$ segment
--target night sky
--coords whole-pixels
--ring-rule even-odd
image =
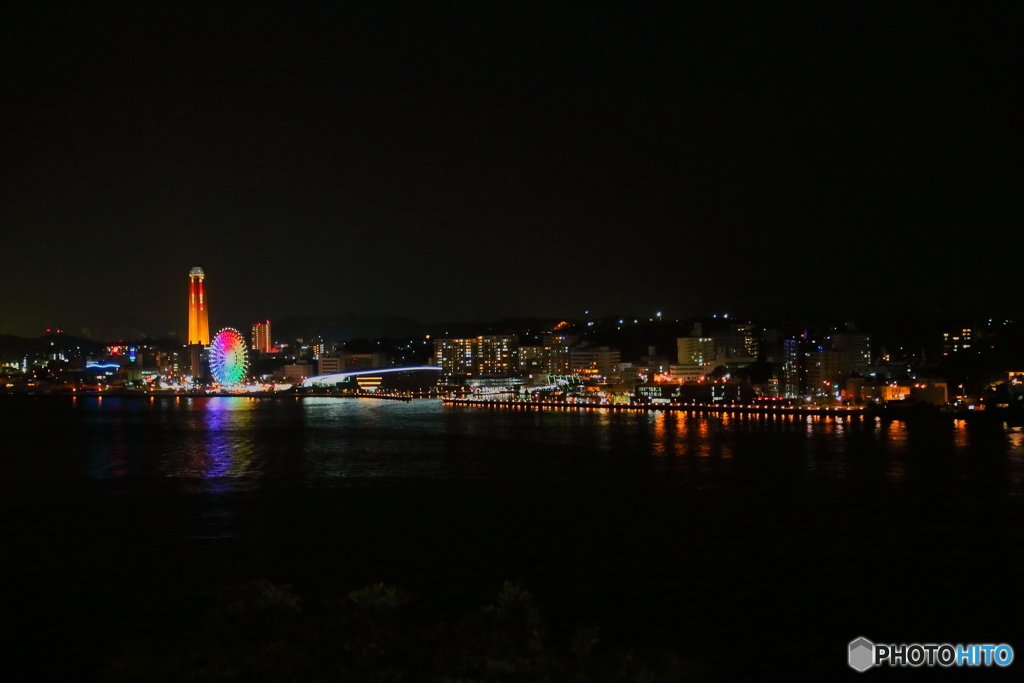
[[[422,322],[489,320],[510,316],[582,317],[584,311],[685,316],[726,310],[749,315],[879,307],[914,310],[974,306],[980,311],[1020,309],[1021,162],[1019,41],[1011,15],[952,2],[861,9],[761,3],[697,9],[524,3],[499,8],[452,2],[410,6],[372,3],[340,10],[310,3],[263,13],[215,3],[201,13],[174,6],[96,11],[60,9],[5,15],[0,32],[0,222],[4,257],[0,275],[0,332],[36,335],[46,326],[111,335],[184,332],[188,269],[205,267],[213,328],[301,314],[359,313],[407,316]]]

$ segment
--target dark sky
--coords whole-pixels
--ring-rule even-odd
[[[0,331],[34,335],[49,325],[106,334],[183,332],[188,268],[206,268],[213,327],[297,314],[354,312],[408,316],[426,322],[662,310],[671,317],[726,310],[757,315],[838,307],[1015,307],[1020,299],[1021,159],[1019,25],[1011,14],[957,3],[836,8],[830,3],[716,5],[715,9],[532,3],[483,8],[459,2],[407,6],[373,3],[341,10],[308,3],[269,13],[214,3],[201,13],[174,7],[89,11],[72,8],[6,15],[0,33],[0,223],[4,246],[0,283]]]

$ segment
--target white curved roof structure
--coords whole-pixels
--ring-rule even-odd
[[[305,378],[302,382],[300,386],[312,386],[320,384],[335,384],[356,376],[369,375],[375,376],[387,373],[418,371],[433,371],[440,372],[443,368],[436,366],[415,366],[413,367],[401,367],[370,369],[364,369],[340,373],[313,376]]]

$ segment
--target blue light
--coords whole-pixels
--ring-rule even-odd
[[[86,369],[101,369],[120,368],[119,364],[115,363],[100,363],[92,362],[86,364]]]

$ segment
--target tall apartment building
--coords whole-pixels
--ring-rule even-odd
[[[543,346],[519,346],[517,352],[517,367],[519,372],[524,373],[542,373],[546,372],[545,354]]]
[[[677,346],[678,362],[670,366],[670,376],[677,381],[690,382],[698,381],[707,376],[714,370],[718,363],[718,356],[715,339],[711,337],[692,336],[677,338]]]
[[[763,330],[761,337],[760,350],[763,354],[764,360],[769,363],[774,364],[782,362],[782,339],[777,329],[772,328]]]
[[[320,356],[329,354],[332,351],[333,345],[320,336],[316,336],[309,344],[309,349],[313,359],[318,359]]]
[[[806,369],[807,387],[809,393],[813,395],[831,393],[840,387],[832,387],[837,379],[853,372],[859,358],[856,352],[848,350],[827,349],[811,350],[807,357]]]
[[[804,357],[806,376],[806,394],[830,394],[843,385],[842,379],[852,374],[867,374],[871,365],[871,334],[862,332],[845,332],[830,335],[817,344],[809,345],[805,350]]]
[[[262,322],[255,323],[252,328],[252,349],[264,353],[269,353],[272,347],[271,336],[271,324],[269,319]]]
[[[808,387],[807,378],[807,363],[810,343],[802,337],[787,339],[783,341],[782,388],[784,398],[799,398],[806,395]]]
[[[434,348],[436,363],[441,368],[444,375],[489,376],[507,376],[517,370],[516,352],[517,348],[517,337],[513,335],[492,335],[461,339],[434,339]]]
[[[758,342],[753,323],[731,324],[730,333],[715,335],[716,348],[720,356],[726,358],[756,358],[758,354]]]
[[[954,353],[970,348],[975,335],[974,329],[970,327],[965,326],[949,332],[943,333],[943,356],[947,356]]]
[[[862,332],[844,332],[831,335],[832,347],[839,351],[848,351],[854,354],[850,371],[865,374],[872,363],[872,338],[870,333]]]
[[[571,369],[570,350],[579,343],[579,337],[574,335],[563,335],[552,333],[542,335],[543,357],[543,370],[549,374],[568,374]]]
[[[589,376],[599,376],[605,378],[609,377],[616,370],[616,366],[621,362],[621,352],[607,347],[591,347],[587,348],[575,347],[570,350],[570,360],[571,372],[584,377]]]
[[[707,365],[715,362],[717,358],[716,339],[711,337],[683,337],[677,339],[678,363],[682,365]]]

